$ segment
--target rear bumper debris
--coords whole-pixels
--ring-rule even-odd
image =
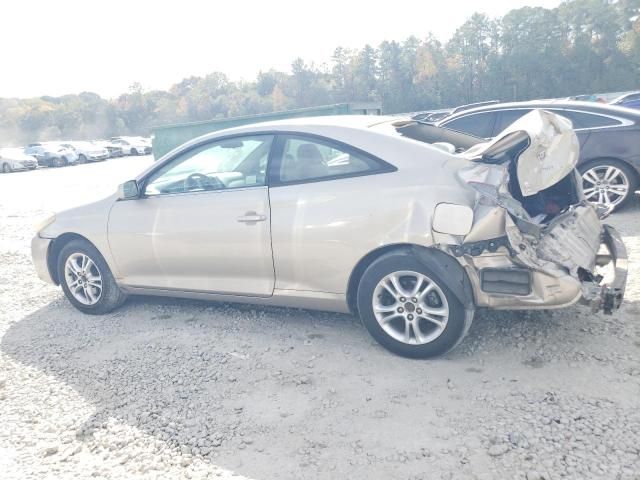
[[[602,243],[606,248],[608,255],[598,255],[598,263],[602,265],[606,264],[610,262],[613,269],[613,277],[606,282],[603,282],[586,286],[584,302],[591,306],[592,310],[595,312],[602,310],[605,314],[612,314],[615,310],[619,309],[623,301],[626,285],[628,273],[628,258],[626,250],[619,233],[614,228],[609,225],[603,225],[602,239]]]

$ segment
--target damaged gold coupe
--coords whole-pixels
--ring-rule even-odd
[[[544,110],[533,110],[489,142],[451,130],[399,117],[358,116],[307,118],[257,124],[211,133],[178,147],[106,199],[54,215],[42,224],[32,242],[34,264],[42,279],[60,285],[72,305],[87,314],[104,314],[122,305],[129,295],[144,294],[349,312],[359,315],[368,331],[383,346],[400,355],[423,358],[443,354],[457,345],[467,332],[477,308],[506,309],[545,309],[566,307],[581,301],[594,311],[615,312],[623,300],[627,271],[625,248],[616,230],[600,222],[609,212],[586,202],[575,167],[580,147],[569,120]]]

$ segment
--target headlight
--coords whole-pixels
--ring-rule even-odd
[[[39,233],[54,222],[56,219],[56,215],[54,214],[45,219],[38,223],[36,227],[36,232]]]

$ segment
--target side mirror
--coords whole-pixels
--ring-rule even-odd
[[[139,188],[136,180],[130,180],[118,186],[117,195],[119,200],[127,200],[134,199],[139,197]]]

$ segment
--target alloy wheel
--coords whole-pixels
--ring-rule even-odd
[[[390,274],[381,279],[375,288],[372,303],[374,315],[378,323],[387,335],[402,343],[413,345],[423,345],[431,342],[438,338],[444,331],[449,318],[449,307],[444,292],[432,279],[421,273],[410,271],[399,271]]]
[[[630,185],[628,177],[621,169],[611,165],[599,165],[591,168],[582,174],[584,195],[586,199],[591,203],[602,204],[611,207],[615,207],[624,201],[629,193]]]
[[[102,275],[95,262],[83,253],[74,253],[67,258],[64,269],[66,285],[73,296],[76,300],[84,305],[94,305],[100,300],[103,288]]]

